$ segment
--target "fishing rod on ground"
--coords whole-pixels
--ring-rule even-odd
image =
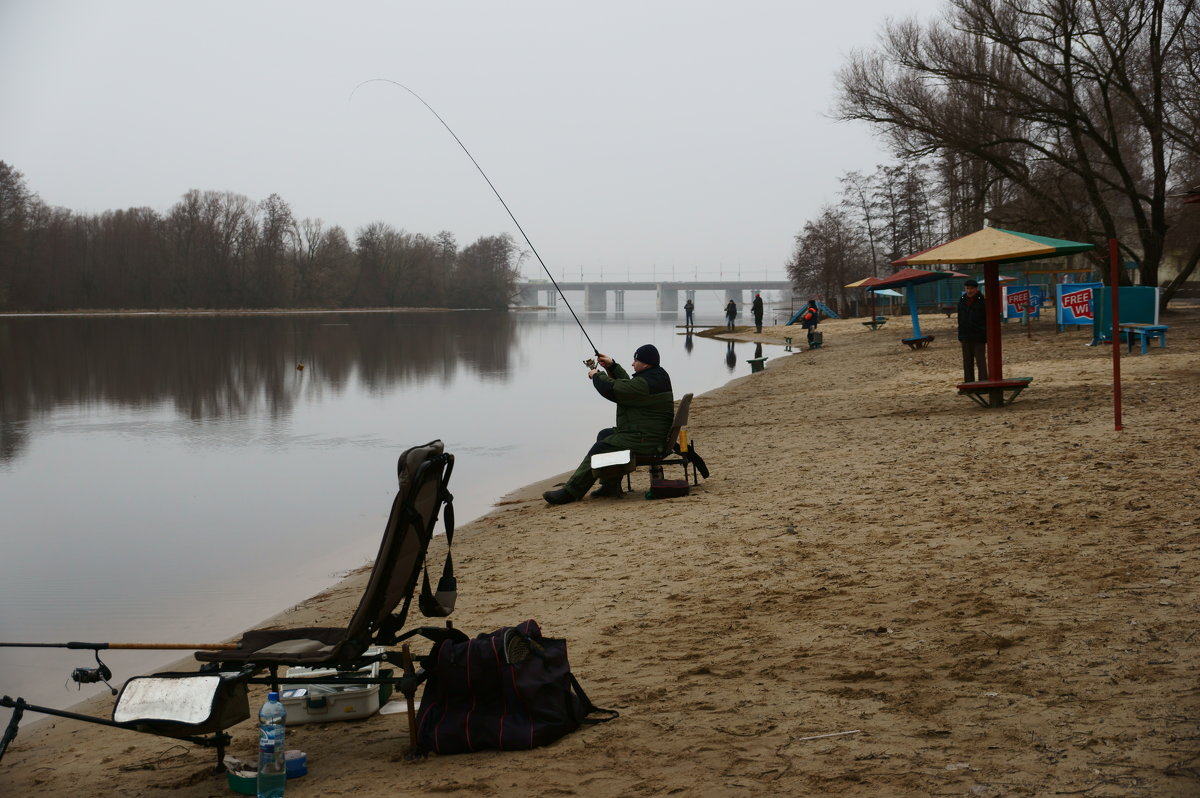
[[[354,94],[363,86],[370,83],[386,83],[399,87],[410,94],[425,106],[451,135],[479,172],[493,192],[519,231],[553,285],[556,291],[568,308],[592,350],[594,355],[598,356],[600,352],[591,339],[575,311],[528,236],[503,198],[483,169],[462,141],[448,124],[428,102],[412,89],[394,80],[383,78],[373,78],[359,83],[352,92],[349,99],[353,100]],[[590,368],[595,368],[596,364],[593,357],[583,361]]]
[[[103,650],[233,650],[238,648],[237,644],[188,644],[166,643],[94,643],[73,641],[65,643],[26,643],[0,642],[0,647],[19,648],[63,648],[73,650],[93,650],[97,665],[93,668],[74,668],[69,679],[79,685],[103,682],[115,696],[118,692],[109,682],[113,677],[111,669],[100,659],[99,652]]]

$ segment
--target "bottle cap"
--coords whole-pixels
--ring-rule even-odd
[[[267,695],[267,701],[274,702],[279,700],[279,696],[277,692],[273,691],[269,691]]]

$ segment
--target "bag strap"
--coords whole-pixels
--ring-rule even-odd
[[[586,694],[573,673],[568,672],[567,676],[574,691],[581,700],[584,708],[584,717],[578,718],[579,722],[593,725],[610,721],[619,717],[620,713],[615,710],[601,708],[594,705]],[[595,713],[605,713],[609,717],[597,718],[587,717]]]
[[[615,710],[600,708],[593,704],[572,672],[568,670],[567,675],[571,688],[580,700],[583,707],[583,717],[575,717],[568,701],[568,711],[578,723],[597,724],[607,722],[619,717],[620,713]],[[518,627],[512,627],[510,631],[524,639],[529,645],[530,654],[545,661],[547,657],[540,643]],[[609,717],[599,718],[588,718],[595,713],[604,713]]]
[[[445,617],[451,614],[455,606],[457,595],[457,585],[453,567],[452,550],[454,523],[453,496],[448,490],[444,481],[439,487],[439,499],[443,505],[443,526],[447,542],[447,553],[436,594],[431,590],[427,560],[423,565],[423,575],[421,591],[418,601],[419,608],[425,617]]]

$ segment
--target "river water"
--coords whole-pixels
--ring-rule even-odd
[[[575,467],[599,428],[612,425],[613,408],[589,387],[581,360],[592,353],[568,312],[358,312],[230,316],[224,315],[0,316],[0,641],[215,642],[316,593],[373,556],[396,488],[395,459],[407,447],[441,437],[457,459],[451,486],[460,525],[485,513],[498,498],[517,487]],[[608,313],[587,317],[588,332],[599,348],[627,366],[637,345],[650,342],[659,348],[678,395],[705,392],[748,370],[754,347],[680,335],[675,317]],[[71,668],[93,665],[90,652],[0,648],[0,693],[51,706],[67,706],[105,689],[68,683]],[[120,680],[175,660],[186,652],[113,652],[102,655]]]

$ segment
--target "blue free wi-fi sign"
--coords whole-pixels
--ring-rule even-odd
[[[1062,325],[1093,325],[1095,318],[1095,298],[1097,294],[1096,289],[1101,287],[1103,283],[1073,283],[1056,285],[1056,302],[1057,324]]]
[[[1043,295],[1043,287],[1039,285],[1031,286],[1009,286],[1004,288],[1005,318],[1014,319],[1023,318],[1027,315],[1034,318],[1040,317],[1040,311]]]

